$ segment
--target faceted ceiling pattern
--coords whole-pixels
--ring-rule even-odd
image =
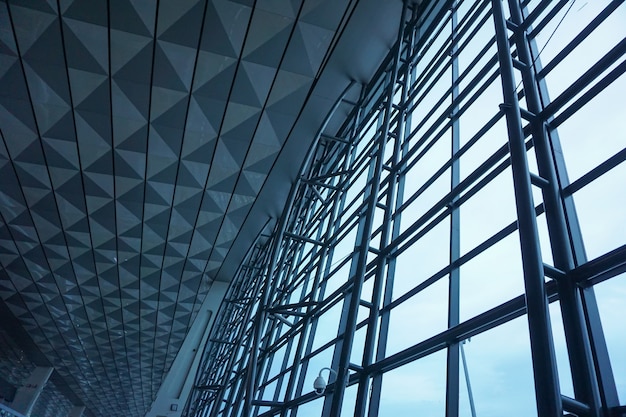
[[[3,0],[0,5],[0,297],[70,388],[85,403],[88,415],[141,416],[147,411],[222,263],[232,245],[309,94],[348,7],[349,0],[263,0],[255,1],[199,0]]]

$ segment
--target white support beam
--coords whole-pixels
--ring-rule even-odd
[[[212,285],[203,304],[168,373],[164,380],[150,409],[145,417],[180,417],[184,408],[185,404],[193,386],[203,349],[208,339],[213,322],[227,290],[229,283],[215,281]]]

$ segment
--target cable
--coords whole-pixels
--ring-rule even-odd
[[[564,14],[546,41],[542,48],[541,48],[532,62],[532,66],[534,66],[536,62],[540,57],[542,53],[549,43],[571,10],[576,2],[576,0],[573,0]],[[521,80],[516,87],[516,92],[522,83],[523,80]],[[585,6],[583,5],[581,8]]]

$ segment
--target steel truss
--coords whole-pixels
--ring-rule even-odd
[[[256,246],[232,285],[206,347],[195,389],[185,415],[202,416],[383,416],[386,383],[391,373],[445,351],[442,369],[445,381],[441,414],[455,417],[463,413],[464,386],[460,373],[464,371],[472,414],[482,414],[474,405],[462,344],[520,318],[527,321],[534,405],[530,413],[545,417],[567,414],[596,417],[626,415],[620,404],[593,286],[626,272],[626,244],[588,261],[574,202],[575,194],[618,167],[626,158],[626,150],[622,149],[570,184],[557,130],[624,74],[626,41],[619,42],[553,99],[549,99],[547,78],[624,3],[613,0],[542,68],[537,44],[568,11],[568,1],[423,1],[420,6],[405,4],[396,43],[371,84],[362,87],[358,104],[340,98],[336,106],[354,106],[350,115],[338,132],[320,131],[281,220],[268,243]],[[519,250],[506,256],[521,265],[520,292],[474,314],[462,314],[467,297],[480,300],[481,293],[463,292],[466,267],[513,236]],[[507,192],[515,202],[510,221],[472,247],[463,249],[462,231],[471,230],[473,218],[461,216],[465,209],[500,178],[513,179]],[[425,298],[438,285],[445,285],[445,327],[398,348],[395,344],[395,314]],[[440,244],[432,234],[444,229],[447,262],[424,277],[425,264],[415,264],[413,271],[401,266],[414,248]],[[469,135],[461,128],[492,87],[499,93],[484,111],[484,122]],[[561,319],[570,367],[557,369],[553,326]],[[336,371],[322,396],[314,394],[312,382],[325,365]],[[500,143],[476,157],[475,151],[491,137],[500,137]],[[496,279],[501,268],[496,262],[483,271],[486,280]],[[563,375],[570,375],[574,395],[562,395]],[[426,174],[420,167],[442,160]],[[401,327],[412,332],[414,323],[404,322]],[[551,304],[561,310],[557,319]],[[448,154],[441,160],[442,145]]]

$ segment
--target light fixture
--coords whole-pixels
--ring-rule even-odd
[[[336,377],[337,373],[337,372],[330,368],[326,367],[325,367],[320,370],[317,378],[315,379],[313,384],[315,393],[318,395],[322,395],[324,392],[326,388],[327,384],[326,380],[322,377],[322,373],[325,369],[329,371],[329,380],[330,378],[330,374],[334,374]]]

